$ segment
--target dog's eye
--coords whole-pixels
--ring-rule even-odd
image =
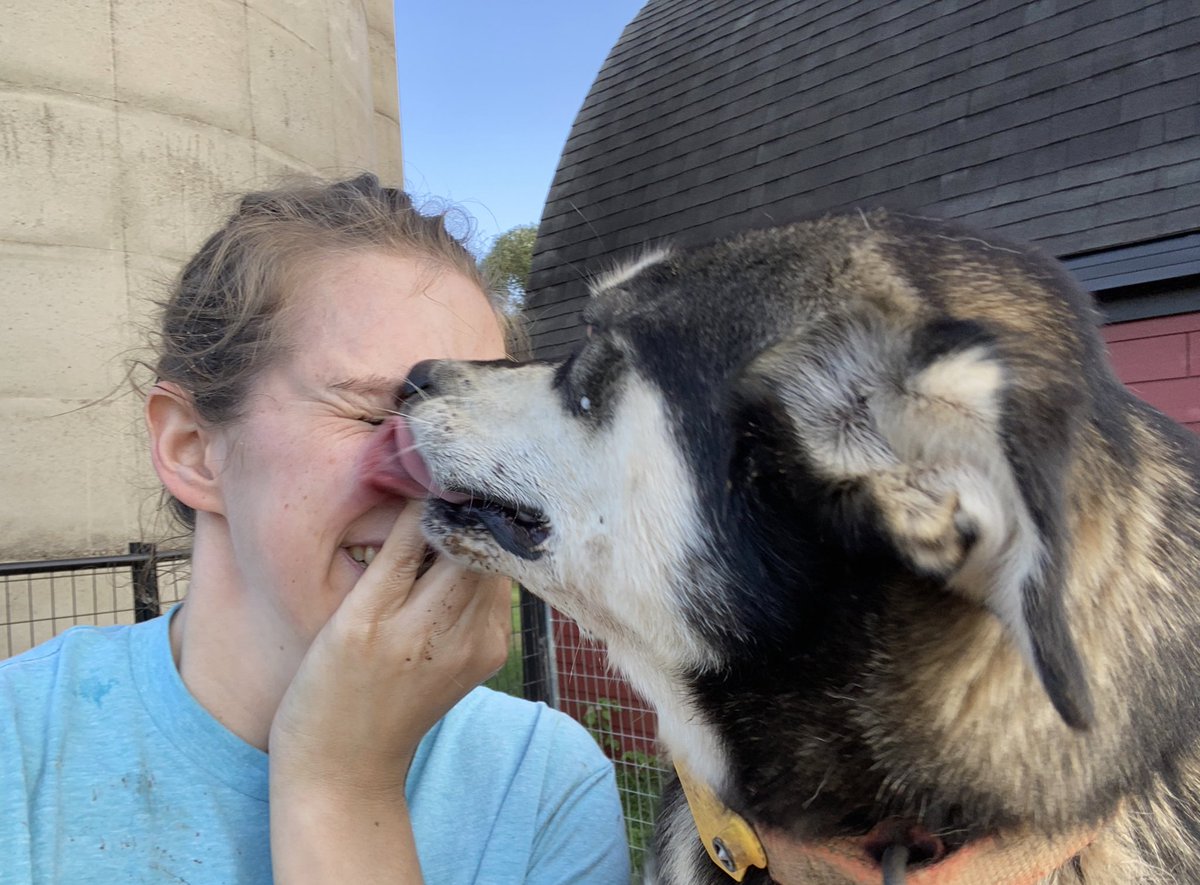
[[[558,367],[554,377],[553,386],[561,390],[569,407],[579,413],[588,413],[592,407],[591,399],[586,395],[582,394],[580,384],[571,382],[578,381],[576,373],[576,365],[578,361],[578,353],[572,355]]]
[[[359,416],[358,420],[373,426],[380,426],[386,419],[382,416],[363,415],[365,416]]]

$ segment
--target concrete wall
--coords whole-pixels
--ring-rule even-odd
[[[160,535],[155,481],[148,469],[140,423],[140,400],[121,385],[128,360],[141,342],[152,306],[178,268],[221,218],[232,194],[261,185],[291,169],[338,175],[369,169],[398,184],[402,179],[391,0],[0,0],[0,329],[0,560],[123,550],[127,541]]]

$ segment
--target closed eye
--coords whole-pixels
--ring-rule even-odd
[[[608,337],[592,336],[584,346],[558,368],[554,378],[554,385],[560,392],[569,411],[576,415],[590,413],[595,415],[608,396],[611,386],[621,373],[624,361],[621,353]]]

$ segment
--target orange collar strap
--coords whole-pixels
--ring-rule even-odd
[[[883,871],[865,850],[863,838],[843,838],[801,843],[779,832],[766,830],[759,833],[742,817],[723,804],[708,785],[696,779],[686,766],[676,762],[676,770],[703,844],[711,860],[737,882],[742,882],[750,867],[769,867],[772,880],[783,885],[808,882],[834,870],[855,885],[881,885]],[[1102,824],[1052,836],[1029,833],[996,835],[974,841],[938,860],[915,865],[905,870],[905,885],[1033,885],[1065,865],[1095,841]]]

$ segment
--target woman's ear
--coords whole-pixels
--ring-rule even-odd
[[[222,513],[223,508],[214,449],[217,441],[212,432],[200,419],[191,396],[176,384],[159,380],[150,390],[146,399],[145,414],[150,440],[152,462],[159,478],[169,493],[184,504],[198,511]]]

